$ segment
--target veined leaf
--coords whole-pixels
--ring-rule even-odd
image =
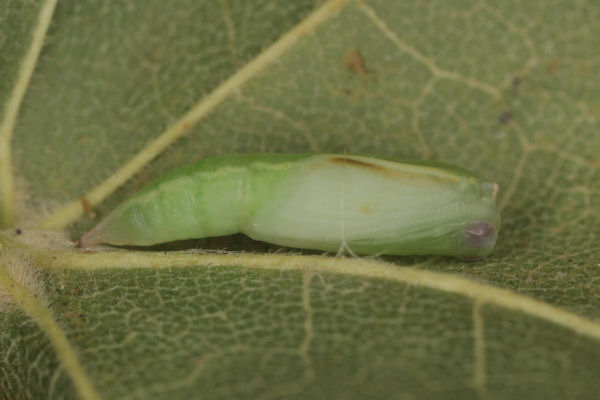
[[[58,2],[5,0],[0,22],[0,201],[2,221],[10,226],[0,237],[0,396],[6,398],[428,398],[591,398],[597,394],[600,369],[600,153],[599,6],[595,1],[485,2],[294,1]],[[175,167],[212,155],[235,152],[347,152],[444,161],[464,167],[499,183],[503,223],[496,251],[483,261],[467,262],[440,257],[360,259],[297,255],[240,237],[188,242],[141,251],[100,248],[91,253],[75,249],[64,238],[75,239],[130,194]],[[241,254],[171,251],[193,247],[236,250]]]

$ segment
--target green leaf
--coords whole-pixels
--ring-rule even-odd
[[[114,399],[179,398],[594,398],[600,389],[600,110],[600,5],[594,1],[425,2],[353,1],[195,1],[59,2],[52,14],[52,2],[4,0],[0,22],[0,212],[3,224],[16,220],[0,237],[0,398],[110,398]],[[341,258],[280,248],[238,236],[178,243],[145,250],[100,248],[83,252],[71,243],[129,195],[169,170],[209,155],[236,152],[310,152],[366,153],[450,162],[499,183],[503,225],[496,251],[484,260],[469,262],[440,257]],[[50,9],[47,33],[39,15]],[[31,50],[36,38],[44,43],[40,53]],[[20,83],[24,83],[24,98],[14,94]],[[8,116],[11,106],[18,112],[13,123]],[[29,81],[26,62],[36,67]]]

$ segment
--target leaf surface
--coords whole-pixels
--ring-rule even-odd
[[[14,193],[17,225],[0,235],[0,397],[11,398],[293,398],[592,398],[599,391],[600,343],[600,59],[600,7],[595,1],[483,2],[293,1],[137,1],[121,2],[58,2],[7,146],[0,153],[12,155],[12,165],[15,187],[0,180],[0,189]],[[503,223],[496,251],[484,260],[469,262],[440,257],[390,257],[373,260],[342,259],[283,249],[238,236],[180,243],[145,251],[101,249],[83,253],[39,225],[54,226],[74,241],[125,198],[173,168],[211,155],[234,152],[355,152],[444,161],[464,167],[499,183]],[[7,1],[0,19],[0,106],[7,108],[45,2]],[[239,255],[223,252],[174,251],[193,248],[239,250]]]

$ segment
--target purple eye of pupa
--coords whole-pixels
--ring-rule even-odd
[[[466,241],[472,246],[477,248],[484,247],[488,245],[493,241],[495,236],[494,227],[491,223],[487,222],[474,222],[466,225],[464,229]]]

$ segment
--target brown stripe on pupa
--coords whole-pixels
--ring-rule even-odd
[[[368,162],[346,157],[334,156],[329,158],[330,162],[338,164],[345,164],[355,166],[361,168],[372,170],[382,173],[391,173],[392,171],[386,168],[379,165],[373,164]]]
[[[328,161],[335,164],[351,166],[362,169],[377,173],[384,176],[388,178],[396,179],[401,178],[414,178],[414,174],[409,173],[388,168],[384,166],[366,161],[360,160],[353,158],[346,157],[340,156],[333,156],[329,157]]]
[[[330,156],[327,161],[335,164],[353,166],[377,173],[391,179],[399,179],[408,180],[422,179],[424,175],[431,180],[446,184],[449,183],[450,179],[446,177],[441,177],[431,174],[419,174],[411,172],[388,168],[384,166],[366,161],[356,159],[342,156]]]

